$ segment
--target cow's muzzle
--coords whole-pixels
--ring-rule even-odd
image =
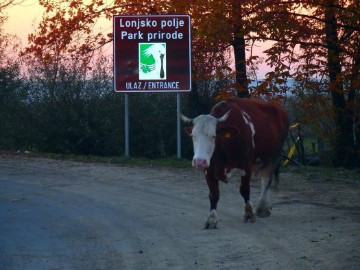
[[[204,169],[208,167],[207,161],[204,159],[193,159],[193,167],[197,168],[201,168]]]

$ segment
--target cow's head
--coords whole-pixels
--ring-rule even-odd
[[[216,136],[219,136],[219,131],[217,134],[217,124],[221,122],[225,122],[230,115],[230,111],[229,111],[219,119],[211,115],[201,115],[193,119],[188,118],[184,115],[180,115],[182,120],[187,123],[191,123],[193,126],[185,129],[188,135],[192,137],[193,142],[194,154],[192,164],[195,167],[205,168],[209,167],[211,158],[214,152],[215,148],[215,140]],[[229,136],[228,131],[221,130],[221,136]]]

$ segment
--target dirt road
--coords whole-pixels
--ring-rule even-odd
[[[208,191],[201,172],[191,169],[167,169],[147,167],[136,167],[63,161],[42,158],[12,157],[0,156],[0,270],[77,269],[152,270],[171,269],[267,269],[360,269],[360,254],[359,250],[360,236],[360,181],[338,182],[322,178],[318,175],[302,175],[284,172],[280,191],[272,193],[273,211],[271,218],[259,219],[254,223],[242,223],[243,202],[239,195],[237,177],[232,178],[229,184],[221,184],[221,197],[218,209],[219,225],[217,230],[204,230],[203,225],[208,214]],[[259,196],[259,181],[254,181],[252,191],[252,199],[255,206]]]

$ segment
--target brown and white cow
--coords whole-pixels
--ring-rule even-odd
[[[259,217],[268,217],[271,213],[271,207],[269,191],[273,176],[280,162],[282,146],[287,136],[289,125],[287,114],[282,107],[271,100],[241,98],[231,98],[215,105],[209,114],[190,119],[183,115],[181,117],[184,122],[191,123],[192,127],[184,128],[192,138],[194,150],[192,165],[203,169],[209,189],[210,213],[204,228],[216,228],[217,224],[216,210],[220,195],[219,180],[226,181],[226,174],[230,169],[237,168],[241,170],[241,178],[240,193],[245,201],[245,210],[244,221],[255,222],[255,216],[250,198],[250,181],[252,174],[259,175],[262,180],[261,197],[255,213]]]

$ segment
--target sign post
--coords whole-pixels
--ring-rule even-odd
[[[127,93],[144,92],[170,92],[177,93],[177,113],[178,129],[177,133],[178,141],[178,157],[181,157],[180,142],[180,97],[179,93],[191,91],[191,45],[190,22],[190,16],[186,15],[116,15],[113,19],[114,61],[114,88],[115,92],[121,92],[125,93],[127,98]],[[125,147],[126,151],[125,155],[129,155],[128,136],[128,130],[129,126],[128,119],[125,119]],[[128,118],[128,111],[125,111],[125,118]],[[124,109],[128,110],[127,104]]]

